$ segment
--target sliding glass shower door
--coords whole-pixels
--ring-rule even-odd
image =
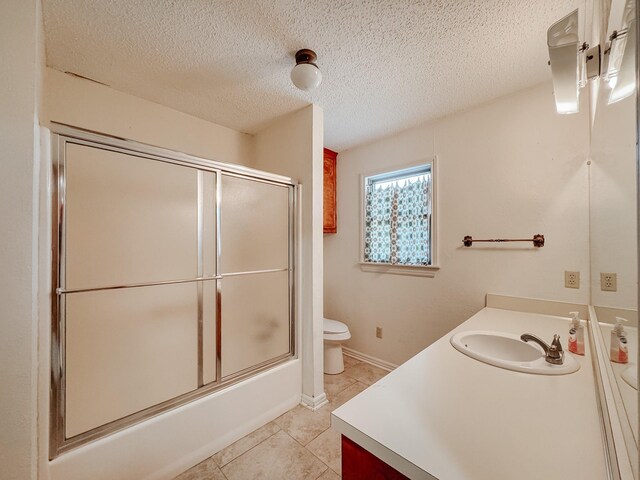
[[[227,378],[287,354],[290,350],[291,335],[289,317],[290,300],[289,295],[289,221],[290,188],[228,175],[222,175],[221,229],[222,259],[222,377]]]
[[[53,135],[55,185],[52,332],[51,458],[70,448],[120,429],[242,379],[293,355],[292,281],[294,187],[290,179],[208,161],[60,126],[61,132]]]

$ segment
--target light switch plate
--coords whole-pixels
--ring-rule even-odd
[[[376,337],[380,339],[382,338],[382,327],[376,327]]]
[[[580,288],[580,272],[569,271],[565,271],[565,288],[569,288],[578,289]]]
[[[610,291],[614,292],[617,291],[617,273],[600,273],[601,283],[601,291]]]

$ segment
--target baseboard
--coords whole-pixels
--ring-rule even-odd
[[[316,397],[311,397],[307,395],[302,394],[300,403],[304,406],[314,411],[319,409],[328,403],[328,399],[325,393],[323,393]]]
[[[391,371],[398,367],[398,365],[377,358],[357,351],[343,346],[343,354],[358,360],[372,365],[378,367],[387,371]]]

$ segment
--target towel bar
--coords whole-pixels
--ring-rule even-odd
[[[544,235],[540,234],[535,234],[532,239],[478,239],[474,240],[471,236],[464,236],[463,243],[465,247],[471,247],[474,242],[533,242],[534,247],[543,247],[545,243]]]

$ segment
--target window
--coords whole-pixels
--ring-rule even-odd
[[[428,267],[434,265],[433,218],[433,181],[434,173],[433,162],[429,162],[411,167],[363,177],[363,247],[362,263],[370,265],[409,267]]]

